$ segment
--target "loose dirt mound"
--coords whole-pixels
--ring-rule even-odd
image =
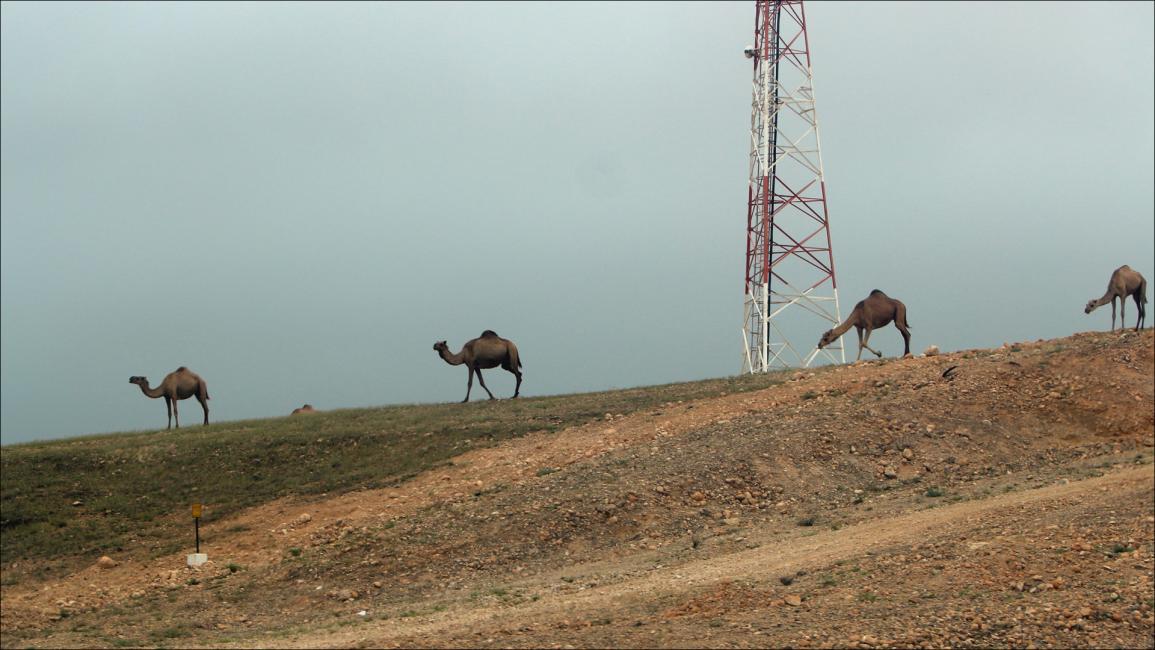
[[[235,645],[620,646],[991,645],[1152,646],[1152,457],[1155,360],[1152,332],[1078,335],[1066,339],[796,373],[787,384],[752,393],[677,404],[551,434],[536,434],[463,455],[396,488],[351,493],[321,500],[281,500],[206,529],[214,563],[199,571],[186,569],[181,556],[91,568],[59,581],[4,584],[3,646]]]

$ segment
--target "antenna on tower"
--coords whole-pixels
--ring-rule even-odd
[[[845,351],[840,342],[820,350],[816,345],[823,332],[841,321],[831,243],[805,15],[802,0],[756,0],[754,44],[745,48],[745,56],[753,60],[753,86],[747,215],[747,236],[743,339],[743,373],[765,372],[776,367],[808,367],[820,356],[834,363],[845,362]]]

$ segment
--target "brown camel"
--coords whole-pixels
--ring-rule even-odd
[[[207,402],[209,398],[206,382],[199,376],[182,365],[175,371],[167,375],[161,383],[155,388],[149,388],[147,377],[137,376],[130,377],[129,382],[138,385],[146,396],[152,398],[164,397],[169,420],[167,428],[171,429],[174,417],[176,418],[176,428],[179,428],[179,417],[177,405],[178,401],[195,396],[200,403],[204,411],[204,425],[208,424],[208,410]]]
[[[502,338],[490,330],[485,330],[480,337],[466,342],[460,353],[450,353],[446,341],[441,341],[434,344],[433,349],[438,352],[441,358],[451,365],[465,364],[468,369],[467,397],[461,402],[468,402],[475,372],[481,385],[489,395],[490,400],[495,399],[485,384],[480,370],[499,366],[515,375],[516,379],[515,393],[513,398],[517,398],[522,380],[521,364],[517,348],[513,342]]]
[[[295,409],[291,412],[291,416],[292,415],[315,413],[316,411],[312,405],[308,404],[304,404],[302,407]]]
[[[1138,310],[1138,317],[1134,331],[1141,329],[1145,319],[1146,287],[1147,283],[1141,274],[1133,270],[1127,265],[1123,265],[1114,271],[1111,275],[1106,293],[1101,298],[1088,301],[1085,307],[1085,313],[1089,314],[1095,309],[1109,302],[1112,306],[1112,332],[1115,328],[1115,300],[1119,298],[1120,329],[1125,329],[1125,306],[1127,297],[1133,298]]]
[[[861,358],[863,347],[880,357],[881,353],[867,346],[872,330],[884,327],[893,321],[904,338],[904,356],[910,354],[910,339],[909,326],[906,316],[906,306],[900,301],[889,297],[881,291],[876,289],[864,300],[857,303],[849,317],[837,327],[824,333],[818,344],[819,349],[831,344],[852,327],[856,328],[859,340],[859,347],[857,360]]]

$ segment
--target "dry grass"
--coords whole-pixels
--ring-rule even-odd
[[[765,376],[721,379],[607,392],[464,404],[413,405],[332,411],[301,418],[286,417],[189,427],[178,430],[103,435],[5,447],[2,459],[0,563],[8,564],[19,559],[48,559],[45,571],[63,570],[105,552],[159,555],[174,551],[186,542],[190,503],[205,503],[205,523],[287,495],[335,494],[351,490],[395,485],[425,470],[452,462],[455,455],[538,430],[555,431],[601,418],[607,413],[627,414],[668,403],[763,388],[783,380],[779,373]]]

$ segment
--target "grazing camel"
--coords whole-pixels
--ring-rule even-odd
[[[468,402],[473,380],[474,373],[491,400],[495,398],[485,384],[480,370],[499,366],[515,375],[516,379],[515,393],[512,398],[517,398],[522,380],[521,364],[517,348],[513,342],[502,338],[490,330],[485,330],[480,337],[466,342],[459,353],[450,353],[446,341],[441,341],[434,344],[433,349],[438,352],[440,357],[452,366],[464,364],[468,367],[468,380],[466,397],[462,402]]]
[[[835,341],[852,327],[856,328],[859,340],[858,361],[861,357],[863,348],[869,350],[881,358],[881,353],[869,347],[868,342],[871,332],[875,329],[881,328],[893,322],[904,338],[904,356],[910,354],[910,339],[909,326],[906,316],[906,306],[900,301],[889,297],[880,290],[874,289],[865,300],[858,302],[848,318],[836,328],[826,331],[822,336],[817,347],[821,349]]]
[[[1141,274],[1133,270],[1127,265],[1123,265],[1114,271],[1111,275],[1106,293],[1101,298],[1089,300],[1085,307],[1085,313],[1089,314],[1095,309],[1109,302],[1112,306],[1112,332],[1115,328],[1115,300],[1119,298],[1120,324],[1120,329],[1125,329],[1125,306],[1127,297],[1133,298],[1138,310],[1138,317],[1134,331],[1141,329],[1145,319],[1146,287],[1147,283]]]
[[[146,396],[152,398],[164,397],[169,420],[167,428],[171,429],[174,416],[176,419],[176,428],[179,428],[179,417],[177,405],[178,401],[195,396],[200,403],[204,411],[204,425],[208,424],[208,410],[207,402],[210,398],[207,391],[207,384],[201,377],[182,365],[175,371],[167,375],[157,387],[149,389],[148,378],[141,376],[130,377],[129,382],[138,385]]]
[[[291,416],[292,415],[315,413],[316,411],[312,405],[308,404],[304,404],[302,407],[295,409],[291,412]]]

